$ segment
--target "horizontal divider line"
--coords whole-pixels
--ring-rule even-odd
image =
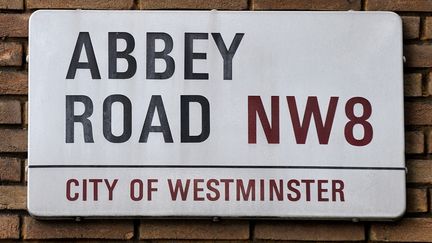
[[[29,165],[29,168],[181,168],[199,168],[203,169],[212,168],[219,168],[242,169],[324,169],[347,170],[405,170],[405,168],[395,167],[359,167],[337,166],[240,166],[218,165]]]

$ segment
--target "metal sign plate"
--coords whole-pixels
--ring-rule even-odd
[[[29,166],[28,207],[31,214],[39,217],[180,216],[329,218],[391,219],[402,215],[405,209],[405,183],[402,50],[401,20],[396,14],[384,12],[265,12],[172,11],[36,11],[30,21],[29,108]]]

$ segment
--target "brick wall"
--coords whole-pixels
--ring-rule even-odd
[[[68,239],[99,240],[103,239],[120,240],[155,240],[159,241],[180,240],[232,240],[262,240],[266,241],[281,240],[304,241],[376,241],[432,242],[431,192],[432,188],[432,0],[226,0],[70,0],[66,1],[54,0],[0,0],[0,239],[27,240]],[[27,153],[27,67],[28,19],[31,12],[38,9],[77,9],[191,9],[250,10],[388,10],[397,12],[403,17],[405,54],[406,58],[405,78],[406,152],[408,171],[407,192],[407,213],[402,220],[392,223],[359,223],[324,221],[277,221],[255,220],[222,220],[218,222],[207,220],[144,220],[134,219],[112,220],[56,221],[38,221],[29,216],[26,210],[26,179],[25,172]]]

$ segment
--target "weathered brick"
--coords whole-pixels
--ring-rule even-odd
[[[423,40],[432,39],[432,17],[426,17],[424,22],[423,25],[422,38]]]
[[[20,72],[0,71],[0,94],[15,95],[24,95],[28,93],[28,82],[27,73]]]
[[[370,239],[374,241],[383,241],[406,242],[432,242],[432,231],[430,230],[432,227],[432,218],[405,218],[401,220],[396,222],[378,223],[371,225],[370,234]]]
[[[403,37],[406,39],[415,39],[419,38],[420,28],[420,17],[414,16],[402,16],[403,28]]]
[[[28,41],[27,41],[23,43],[24,48],[25,62],[27,65],[29,61],[29,46]]]
[[[425,141],[424,137],[424,133],[419,131],[410,131],[405,133],[405,152],[409,154],[417,154],[424,153],[424,141]]]
[[[399,11],[410,11],[423,12],[432,11],[432,0],[366,0],[365,9],[368,10],[378,10]]]
[[[419,101],[417,102],[406,102],[405,105],[405,116],[406,124],[409,125],[432,125],[432,102],[430,101]]]
[[[23,49],[21,44],[20,43],[8,42],[3,42],[1,43],[0,44],[0,66],[21,66],[22,64]]]
[[[361,0],[354,0],[350,1],[344,0],[335,0],[331,1],[325,0],[310,0],[306,1],[290,0],[283,0],[285,1],[277,0],[252,0],[252,9],[257,10],[270,10],[274,9],[283,10],[283,9],[290,10],[351,10],[349,9],[356,10],[361,10]]]
[[[26,0],[26,7],[29,9],[52,9],[50,8],[59,9],[131,9],[133,6],[133,0],[120,0],[122,1],[116,0],[70,0],[66,1],[50,0]]]
[[[28,35],[28,28],[29,14],[0,14],[0,37],[27,37]]]
[[[0,152],[26,152],[27,150],[27,130],[15,129],[0,129]]]
[[[134,235],[133,222],[130,220],[86,220],[78,222],[74,221],[43,221],[37,220],[31,217],[25,217],[22,228],[23,239],[101,239],[125,240],[132,239]]]
[[[0,9],[17,10],[22,10],[24,7],[24,0],[0,0]]]
[[[165,240],[161,240],[157,239],[159,240],[153,240],[149,241],[145,240],[141,240],[140,242],[149,243],[174,243],[172,242],[179,243],[247,243],[252,241],[244,240],[178,240],[172,241],[174,240],[169,240],[163,239]],[[272,243],[270,242],[258,242],[261,243]],[[94,243],[98,243],[100,242],[96,242]]]
[[[21,122],[21,106],[20,101],[16,100],[0,100],[0,124],[20,124]]]
[[[432,94],[432,73],[429,73],[427,78],[427,82],[425,86],[425,95],[427,96],[431,96]]]
[[[414,44],[412,45],[405,45],[404,48],[404,54],[406,58],[406,66],[409,67],[432,67],[432,46],[431,44],[427,44],[421,45]]]
[[[25,172],[24,175],[25,182],[28,182],[28,159],[26,159],[24,163]]]
[[[432,153],[432,130],[428,130],[427,132],[426,130],[426,152],[428,153]]]
[[[25,210],[26,208],[26,197],[27,193],[26,189],[28,189],[24,186],[0,186],[0,209],[21,210]]]
[[[0,239],[19,239],[19,217],[16,215],[0,215]]]
[[[412,213],[427,212],[428,208],[427,201],[427,193],[426,189],[411,188],[407,188],[407,207],[406,211],[410,213]]]
[[[361,0],[353,0],[349,1],[345,0],[310,0],[306,1],[292,0],[252,0],[252,8],[255,10],[316,10],[361,10]]]
[[[206,0],[178,0],[174,1],[170,0],[139,0],[139,8],[142,9],[209,9],[232,10],[239,10],[248,8],[248,0],[214,0],[210,1]]]
[[[404,95],[408,97],[417,97],[422,96],[422,74],[420,73],[412,73],[410,74],[405,74],[404,77]]]
[[[24,105],[24,110],[23,119],[24,125],[26,125],[27,127],[28,123],[29,117],[28,102],[26,101]]]
[[[176,240],[180,239],[223,240],[245,240],[249,238],[249,223],[246,221],[239,221],[231,220],[227,221],[213,222],[209,220],[142,220],[140,227],[140,239],[165,239]]]
[[[358,224],[342,222],[310,222],[302,221],[298,222],[294,221],[278,221],[270,222],[264,221],[266,222],[256,222],[254,235],[256,239],[263,240],[297,240],[320,241],[359,241],[365,239],[364,230],[364,224]]]
[[[21,175],[21,164],[19,160],[15,158],[0,158],[0,181],[11,181],[16,182],[20,181]]]
[[[415,183],[432,184],[432,161],[430,160],[413,160],[407,162],[408,173],[407,176],[407,182],[411,183]]]

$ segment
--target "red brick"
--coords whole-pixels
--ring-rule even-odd
[[[432,102],[430,101],[420,101],[416,102],[406,102],[405,105],[405,115],[406,125],[432,125]]]
[[[404,242],[432,242],[432,218],[406,218],[399,221],[391,223],[379,223],[371,225],[370,234],[370,239],[373,241],[381,241]]]
[[[204,9],[209,10],[209,9],[232,10],[240,10],[248,8],[248,0],[210,0],[212,1],[204,0],[178,0],[174,1],[170,0],[139,0],[139,8],[142,9]]]
[[[16,182],[20,181],[21,175],[21,164],[19,160],[15,158],[0,158],[0,181],[11,181]]]
[[[23,49],[21,44],[19,43],[7,42],[3,42],[1,43],[0,44],[0,66],[22,66]]]
[[[403,35],[405,39],[415,39],[419,38],[420,28],[420,17],[414,16],[402,16],[403,28]]]
[[[74,221],[43,221],[37,220],[31,217],[25,217],[22,228],[23,238],[27,240],[34,239],[100,239],[127,240],[132,239],[134,235],[133,222],[130,220],[86,220],[78,222]]]
[[[247,240],[249,237],[249,223],[246,221],[229,220],[217,222],[213,222],[209,220],[142,220],[140,227],[140,239],[164,239],[177,240],[181,239],[208,240]]]
[[[20,101],[16,100],[0,100],[0,124],[20,124],[21,122],[21,106]]]
[[[26,0],[26,7],[29,9],[131,9],[133,6],[133,0],[70,0],[66,1],[52,0]]]
[[[410,74],[405,74],[404,77],[404,95],[408,97],[417,97],[422,96],[423,93],[422,88],[422,74],[420,73],[412,73]]]
[[[432,161],[430,160],[413,160],[407,162],[408,173],[407,176],[407,182],[412,183],[432,184]]]
[[[27,73],[20,72],[0,71],[0,94],[15,95],[24,95],[28,93],[28,82]]]
[[[0,9],[18,10],[22,10],[24,8],[24,4],[23,1],[25,0],[0,0]]]
[[[3,185],[5,186],[0,186],[0,209],[19,210],[26,210],[26,202],[27,188],[24,186],[7,186]]]
[[[427,201],[427,193],[426,189],[411,188],[407,188],[407,207],[406,211],[410,213],[416,213],[427,212],[428,208]]]
[[[425,12],[432,11],[432,0],[366,0],[365,9],[369,11],[372,10],[377,10],[398,11],[408,11]]]
[[[27,130],[15,129],[0,129],[0,152],[26,152],[27,150]]]
[[[417,154],[424,153],[424,133],[419,131],[411,131],[405,133],[405,152],[409,154]]]
[[[255,10],[361,10],[361,1],[359,0],[310,0],[306,1],[292,0],[252,0],[252,8]]]
[[[404,48],[404,54],[406,58],[406,66],[409,67],[432,67],[432,45],[428,44],[420,45],[414,44],[412,45],[405,45]]]
[[[329,222],[285,221],[275,221],[269,222],[266,221],[262,222],[256,222],[254,235],[256,239],[263,240],[296,240],[319,241],[358,241],[365,240],[364,228],[363,224],[343,222]]]
[[[19,217],[15,215],[0,215],[0,239],[19,239]]]
[[[28,35],[28,26],[29,14],[0,14],[0,37],[27,37]]]

